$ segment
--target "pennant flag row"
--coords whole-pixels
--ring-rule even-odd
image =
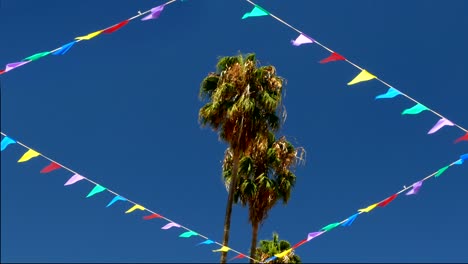
[[[375,99],[393,98],[398,95],[402,95],[417,103],[413,107],[406,109],[402,112],[402,115],[415,115],[427,110],[435,114],[437,113],[424,105],[419,103],[410,97],[402,93],[381,80],[377,77],[366,70],[347,60],[346,58],[330,49],[287,23],[283,20],[273,15],[263,8],[249,0],[246,0],[254,6],[253,10],[244,14],[242,20],[251,17],[266,16],[270,16],[297,32],[300,34],[295,40],[291,40],[291,45],[298,46],[305,44],[317,43],[318,44],[331,53],[328,57],[320,61],[322,64],[335,61],[345,61],[357,68],[361,70],[359,74],[352,79],[347,85],[355,85],[355,84],[376,79],[385,85],[390,87],[387,93],[376,96]],[[468,141],[468,130],[457,125],[444,117],[440,117],[442,118],[429,130],[428,134],[432,134],[436,132],[444,126],[456,126],[465,132],[465,135],[455,140],[454,143],[458,143],[462,141]]]
[[[418,193],[424,181],[432,177],[437,178],[442,174],[449,168],[454,165],[460,165],[464,163],[464,161],[468,159],[468,152],[467,154],[461,155],[459,159],[449,165],[443,167],[427,177],[413,184],[409,187],[404,187],[404,189],[390,196],[379,202],[370,205],[364,208],[358,210],[358,212],[350,216],[344,220],[339,222],[335,222],[322,227],[319,231],[308,233],[307,238],[300,241],[290,248],[280,253],[275,255],[275,257],[265,261],[265,263],[273,260],[277,258],[281,258],[285,256],[291,252],[291,251],[315,238],[340,226],[345,227],[351,226],[358,216],[363,213],[368,213],[378,207],[385,207],[398,197],[399,194],[411,188],[405,195],[414,195]]]
[[[116,24],[101,30],[96,31],[83,36],[76,37],[74,41],[68,43],[63,45],[62,46],[51,51],[46,51],[37,53],[27,57],[22,60],[23,61],[8,63],[4,70],[0,70],[0,75],[33,61],[35,61],[51,54],[54,55],[64,55],[78,42],[86,40],[90,40],[102,34],[109,34],[113,33],[117,31],[128,24],[132,20],[144,15],[147,15],[141,19],[143,21],[155,19],[159,18],[164,9],[165,6],[169,4],[174,2],[173,0],[159,6],[153,8],[137,15],[133,17],[122,21]]]
[[[232,251],[238,254],[234,259],[243,258],[251,258],[246,255],[221,244],[202,235],[179,224],[174,222],[167,218],[159,214],[153,212],[147,209],[143,206],[135,203],[99,184],[83,176],[78,174],[54,161],[44,156],[38,152],[15,140],[7,136],[2,132],[3,137],[1,141],[1,150],[2,152],[9,146],[17,143],[27,149],[27,150],[18,161],[18,163],[26,162],[36,157],[41,156],[51,162],[48,165],[42,168],[41,173],[45,174],[62,168],[70,172],[75,173],[65,182],[64,186],[70,186],[80,181],[85,180],[95,185],[94,186],[91,191],[87,194],[86,199],[107,191],[115,196],[112,199],[105,207],[107,208],[119,201],[133,204],[133,206],[126,211],[125,214],[133,213],[138,210],[143,211],[147,211],[151,213],[150,215],[143,216],[143,220],[150,220],[160,218],[169,222],[161,227],[161,229],[166,230],[173,228],[181,228],[186,230],[179,235],[180,238],[189,238],[198,236],[206,240],[195,245],[205,245],[216,244],[222,247],[211,251],[216,252],[225,252]]]

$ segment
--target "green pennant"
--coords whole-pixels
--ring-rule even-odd
[[[425,110],[428,110],[428,108],[423,105],[418,103],[414,106],[403,111],[402,114],[402,115],[409,114],[418,114]]]
[[[106,188],[100,185],[96,185],[86,197],[87,198],[92,196],[96,194],[105,190],[106,190]]]
[[[321,229],[323,231],[329,231],[335,228],[341,224],[338,222],[337,223],[333,223],[326,226]]]
[[[245,13],[243,17],[241,18],[244,19],[250,17],[262,16],[266,16],[270,14],[269,12],[262,8],[256,5],[252,11],[250,12]]]
[[[446,166],[438,170],[436,174],[433,176],[436,178],[438,177],[443,173],[450,167],[448,166]]]
[[[28,57],[22,60],[25,61],[33,61],[48,55],[51,53],[48,50],[47,52],[43,52],[37,53]]]

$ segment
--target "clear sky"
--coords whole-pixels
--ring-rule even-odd
[[[280,133],[307,150],[307,163],[296,170],[297,182],[289,204],[275,207],[260,230],[259,239],[269,239],[274,230],[293,245],[328,224],[346,219],[359,209],[380,201],[456,160],[468,151],[468,142],[452,143],[464,133],[456,127],[445,127],[430,136],[426,133],[440,118],[428,111],[415,115],[400,115],[403,110],[415,104],[401,95],[392,99],[373,100],[388,89],[377,80],[346,86],[360,71],[344,61],[319,64],[330,53],[316,44],[294,47],[289,43],[299,35],[270,16],[241,19],[243,14],[252,10],[252,5],[245,1],[189,0],[168,5],[158,20],[134,20],[117,32],[78,43],[64,56],[48,56],[1,75],[1,131],[104,186],[213,240],[222,241],[226,193],[221,177],[221,163],[226,146],[211,129],[200,128],[197,111],[202,105],[198,98],[199,84],[205,75],[215,69],[217,57],[255,51],[262,65],[273,64],[286,81],[284,103],[289,115]],[[366,0],[338,1],[258,0],[258,4],[405,93],[463,127],[467,128],[468,38],[468,0],[441,1],[380,1]],[[216,245],[194,246],[204,240],[200,237],[180,238],[181,229],[161,230],[167,221],[160,219],[142,221],[145,212],[124,213],[132,205],[121,201],[106,209],[113,195],[105,191],[85,199],[94,185],[85,181],[63,186],[72,174],[62,169],[44,175],[38,172],[49,163],[40,156],[25,163],[15,163],[26,150],[15,143],[1,153],[1,262],[219,262],[219,253],[212,252]],[[468,241],[468,166],[453,166],[438,178],[426,181],[418,195],[410,196],[401,195],[389,205],[358,217],[351,227],[339,227],[296,249],[304,262],[466,262]],[[165,2],[143,0],[121,1],[38,1],[2,0],[0,12],[1,32],[0,65],[18,61],[35,53],[55,49],[79,36],[105,28]],[[229,247],[248,254],[251,232],[245,207],[234,206]]]

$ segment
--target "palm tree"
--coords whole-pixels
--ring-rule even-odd
[[[288,241],[282,240],[280,242],[278,234],[274,231],[272,240],[260,240],[260,246],[257,250],[257,255],[260,256],[260,260],[263,262],[276,254],[280,253],[286,250],[291,248],[291,244]],[[291,251],[291,252],[281,259],[277,258],[267,263],[277,264],[275,263],[285,263],[298,264],[302,263],[300,257],[293,252],[295,251]]]
[[[228,245],[233,198],[235,186],[237,185],[237,174],[240,157],[245,153],[250,153],[254,141],[267,135],[268,131],[276,131],[280,125],[280,120],[278,116],[278,107],[281,101],[283,79],[277,75],[274,66],[266,66],[258,67],[254,53],[246,56],[240,55],[221,58],[217,64],[217,71],[209,74],[201,83],[200,92],[200,99],[208,101],[199,111],[199,120],[202,126],[208,125],[218,132],[220,139],[228,143],[233,154],[232,179],[227,201],[224,226],[223,245]],[[226,263],[227,252],[222,252],[221,263]]]
[[[297,149],[283,137],[277,140],[271,131],[267,137],[259,139],[254,146],[250,155],[242,155],[240,161],[238,175],[239,180],[234,193],[234,202],[239,202],[244,206],[248,206],[249,212],[249,220],[252,226],[251,251],[250,249],[251,264],[256,258],[257,239],[259,226],[266,220],[269,212],[278,201],[282,200],[285,205],[288,202],[291,194],[291,191],[295,183],[296,177],[291,170],[297,161],[301,159],[304,153],[302,148]],[[223,176],[226,182],[231,182],[233,163],[233,151],[229,148],[225,154],[225,158],[223,164]],[[298,152],[302,153],[298,158]]]

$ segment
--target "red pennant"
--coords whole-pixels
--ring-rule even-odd
[[[346,60],[343,56],[335,52],[333,52],[330,56],[320,61],[321,64],[322,62],[322,64],[334,61],[342,60]]]
[[[0,75],[6,72],[5,71],[5,70],[0,70]]]
[[[54,162],[51,162],[48,166],[44,167],[40,172],[41,173],[48,173],[54,170],[60,169],[61,167],[60,165]]]
[[[307,242],[307,239],[303,239],[305,240],[302,240],[293,246],[291,247],[294,249],[298,247]]]
[[[399,194],[394,194],[378,204],[379,207],[384,207],[394,200],[398,195]]]
[[[144,220],[148,220],[156,218],[162,218],[162,216],[158,214],[154,213],[154,214],[146,216],[143,217]]]
[[[456,142],[453,143],[457,143],[463,141],[468,141],[468,133],[466,134],[465,135],[461,137],[454,141]]]
[[[235,257],[231,259],[241,259],[246,257],[244,254],[240,254]]]
[[[114,32],[118,30],[124,26],[129,23],[129,20],[124,20],[126,21],[123,21],[109,28],[104,30],[103,32],[102,30],[102,33],[106,33],[109,34]]]

